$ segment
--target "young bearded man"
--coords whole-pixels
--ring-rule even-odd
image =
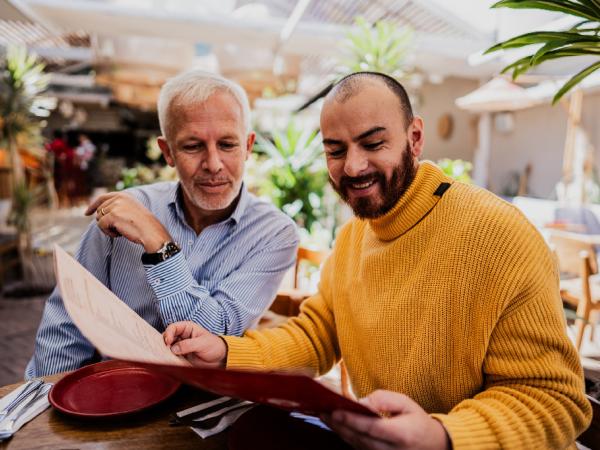
[[[326,373],[341,357],[345,361],[354,390],[365,404],[385,417],[372,418],[338,410],[325,421],[350,444],[367,449],[567,448],[591,421],[591,408],[585,396],[582,371],[576,351],[566,335],[556,264],[542,237],[516,208],[483,189],[451,180],[430,162],[418,162],[424,146],[423,120],[414,116],[405,90],[394,80],[380,74],[356,73],[341,80],[327,96],[321,114],[321,128],[331,183],[358,216],[341,229],[332,254],[323,267],[318,293],[304,302],[299,316],[272,330],[249,331],[242,337],[218,337],[191,323],[170,324],[163,337],[175,354],[186,355],[194,364],[249,369],[309,368],[315,375]]]

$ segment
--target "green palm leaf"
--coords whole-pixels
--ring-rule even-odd
[[[575,85],[579,84],[582,80],[600,68],[600,61],[592,64],[572,77],[569,81],[566,82],[556,94],[553,99],[552,103],[555,104],[567,92],[572,89]]]
[[[538,9],[559,12],[584,19],[576,24],[566,31],[541,31],[526,33],[496,44],[488,49],[485,53],[490,53],[501,50],[518,48],[533,45],[541,45],[533,54],[521,58],[505,67],[501,73],[512,71],[513,79],[546,61],[575,56],[600,56],[600,0],[502,0],[491,6],[495,8],[504,7],[518,9]],[[554,96],[553,105],[557,101],[582,80],[600,68],[600,61],[592,64],[570,78]]]
[[[540,9],[550,11],[561,12],[566,14],[596,21],[598,17],[598,12],[587,6],[573,1],[563,0],[502,0],[491,6],[491,8],[495,8],[506,7],[514,9]]]
[[[600,37],[592,35],[587,35],[576,32],[549,32],[542,31],[538,32],[531,32],[514,37],[493,46],[484,52],[484,54],[491,53],[498,50],[516,48],[537,44],[543,44],[551,42],[561,43],[565,44],[573,42],[587,42],[600,45]]]

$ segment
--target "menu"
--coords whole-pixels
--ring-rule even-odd
[[[219,394],[270,405],[283,409],[311,414],[327,413],[339,409],[370,415],[376,414],[363,405],[340,395],[307,376],[288,372],[265,372],[193,367],[185,358],[174,355],[164,343],[162,335],[131,309],[59,246],[55,245],[55,271],[64,304],[72,320],[86,338],[103,354],[111,358],[124,360],[146,368],[166,374],[184,383]]]

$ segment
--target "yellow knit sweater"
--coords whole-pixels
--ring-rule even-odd
[[[257,369],[308,368],[315,374],[325,374],[341,356],[346,364],[354,390],[361,397],[379,388],[405,393],[446,426],[455,448],[567,448],[591,421],[591,408],[584,395],[582,371],[576,351],[566,336],[556,268],[549,249],[535,228],[512,206],[483,189],[456,182],[441,196],[433,194],[442,182],[453,183],[435,165],[423,161],[411,186],[391,212],[375,220],[351,220],[340,232],[333,253],[323,267],[319,293],[303,303],[300,315],[277,329],[247,332],[244,337],[228,337],[228,367]]]

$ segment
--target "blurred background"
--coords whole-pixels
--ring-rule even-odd
[[[552,1],[553,8],[511,9],[511,1],[494,9],[488,0],[378,0],[374,1],[314,0],[0,0],[0,311],[3,326],[0,332],[0,385],[18,380],[33,348],[33,338],[47,294],[54,284],[51,249],[55,242],[73,254],[89,220],[82,212],[95,194],[177,177],[165,164],[155,141],[160,132],[155,107],[161,85],[170,77],[192,67],[217,72],[242,84],[250,97],[257,144],[247,167],[246,183],[253,192],[269,200],[295,220],[302,234],[302,247],[322,255],[332,246],[337,230],[351,215],[329,188],[318,126],[322,97],[332,83],[348,73],[361,70],[381,71],[398,79],[408,90],[416,112],[424,118],[426,133],[424,158],[435,161],[453,178],[483,186],[517,205],[544,234],[550,229],[589,235],[600,234],[600,187],[598,177],[600,138],[600,40],[600,6],[595,2]],[[320,256],[298,268],[285,283],[306,293],[316,289]],[[599,345],[586,338],[581,348],[592,368]],[[582,322],[592,333],[595,316]]]

